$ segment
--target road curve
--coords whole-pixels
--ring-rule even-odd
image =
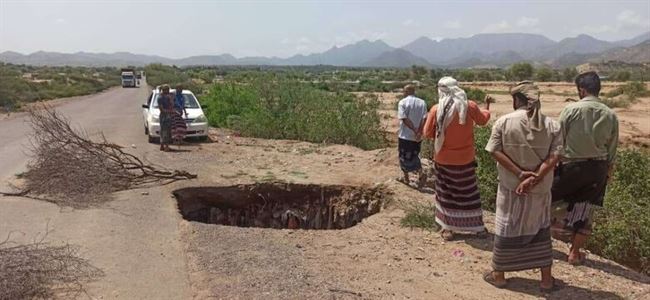
[[[104,272],[105,276],[87,286],[87,292],[92,298],[103,299],[184,299],[192,298],[178,228],[179,217],[175,205],[169,196],[162,192],[153,190],[148,196],[135,191],[116,193],[116,199],[105,208],[81,210],[66,209],[47,202],[13,197],[0,197],[0,241],[12,232],[12,241],[29,242],[49,228],[48,241],[55,244],[66,243],[79,246],[81,255]],[[157,145],[148,144],[142,127],[141,106],[150,92],[146,87],[125,89],[113,88],[98,94],[59,101],[56,109],[71,119],[73,125],[82,128],[91,135],[103,134],[112,142],[129,147],[129,151],[139,154],[156,153]],[[29,135],[32,131],[25,114],[16,114],[0,120],[0,189],[7,190],[7,181],[25,169],[28,161]]]

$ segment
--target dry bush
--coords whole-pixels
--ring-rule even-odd
[[[83,284],[103,276],[103,272],[90,264],[87,260],[78,257],[76,247],[69,245],[56,246],[44,243],[42,239],[29,244],[21,245],[15,245],[7,239],[0,243],[0,299],[40,299],[63,298],[75,298],[85,292]]]
[[[32,159],[28,166],[28,171],[23,174],[25,185],[23,191],[10,195],[29,196],[67,206],[79,208],[88,207],[102,203],[110,199],[110,193],[148,184],[172,182],[178,180],[196,178],[196,176],[185,171],[160,169],[145,163],[135,155],[125,152],[121,146],[109,142],[102,136],[100,141],[92,141],[85,132],[73,129],[68,119],[49,107],[44,107],[30,111],[30,119],[34,132],[32,139]]]

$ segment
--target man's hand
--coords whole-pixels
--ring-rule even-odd
[[[608,168],[607,177],[607,184],[610,184],[612,179],[615,167],[616,166],[612,163],[610,163]]]
[[[422,139],[422,133],[423,132],[419,131],[417,132],[415,137],[416,141],[420,142]]]
[[[530,171],[521,171],[518,176],[520,180],[521,181],[525,180],[531,177],[535,177],[539,176],[534,172]]]
[[[517,195],[524,195],[535,185],[535,181],[536,177],[532,176],[531,176],[522,181],[518,186],[515,191]]]

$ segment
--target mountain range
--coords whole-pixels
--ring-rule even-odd
[[[86,52],[64,53],[39,51],[26,55],[9,51],[0,53],[0,61],[16,64],[41,65],[104,66],[140,66],[152,63],[158,63],[181,66],[202,65],[326,65],[360,67],[409,67],[413,65],[432,67],[461,68],[477,68],[504,67],[520,61],[525,61],[557,67],[575,65],[587,62],[617,60],[628,62],[643,63],[650,62],[650,31],[631,39],[612,42],[600,40],[585,34],[554,41],[542,35],[525,33],[501,33],[479,34],[466,38],[454,38],[437,41],[426,37],[421,37],[399,48],[391,46],[381,40],[372,41],[364,40],[340,47],[335,46],[323,52],[306,55],[299,54],[288,58],[268,57],[247,57],[237,58],[229,54],[193,56],[179,59],[173,59],[160,56],[136,54],[126,52],[104,53],[90,53]]]

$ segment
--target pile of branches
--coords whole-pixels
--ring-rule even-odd
[[[109,200],[109,193],[154,183],[168,183],[179,180],[196,178],[196,175],[183,171],[158,168],[144,162],[136,156],[124,151],[121,146],[108,142],[103,135],[98,141],[92,141],[84,131],[74,129],[67,118],[50,107],[45,106],[30,111],[30,119],[34,132],[32,138],[33,157],[28,166],[28,171],[23,174],[25,181],[23,190],[13,195],[29,195],[67,206],[78,207],[87,207]]]
[[[56,246],[45,243],[41,240],[25,245],[13,245],[8,239],[0,243],[0,299],[40,299],[63,298],[75,298],[84,292],[83,284],[103,276],[103,272],[92,265],[86,260],[77,256],[77,248],[69,245]]]

